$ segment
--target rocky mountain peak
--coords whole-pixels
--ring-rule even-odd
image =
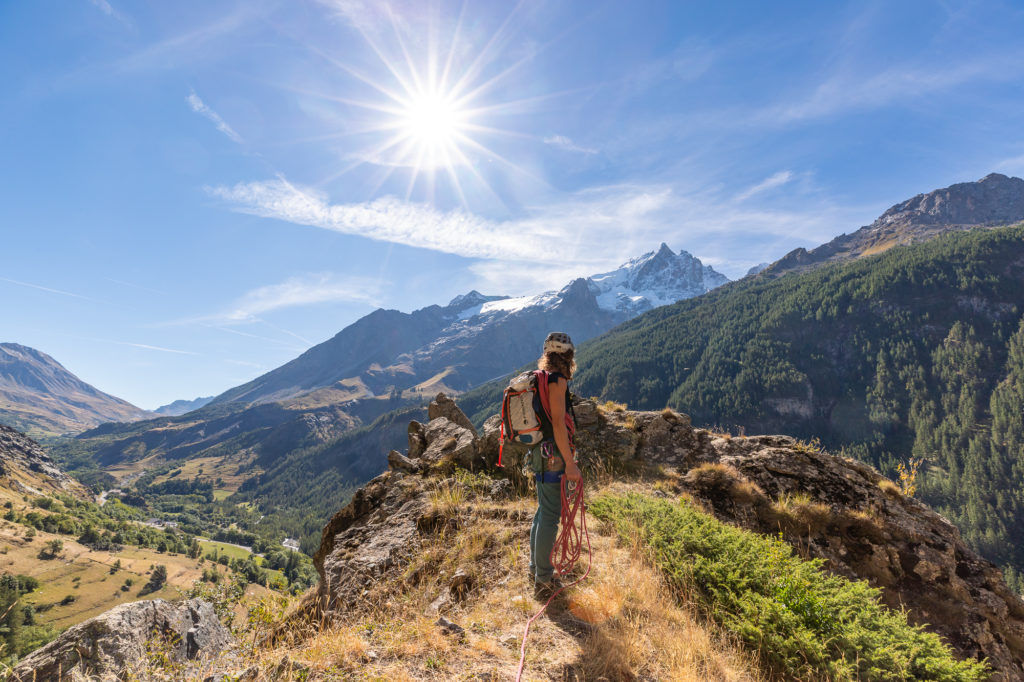
[[[484,295],[474,289],[465,294],[459,295],[453,298],[445,308],[452,313],[458,313],[468,309],[488,302],[506,299],[507,296],[493,296]]]
[[[946,232],[1014,224],[1024,220],[1024,179],[992,173],[977,181],[959,183],[916,196],[891,207],[870,225],[862,227],[851,234],[844,234],[812,250],[797,248],[764,270],[766,275],[775,276],[792,271],[804,271],[825,263],[847,261],[880,253],[894,246],[912,244],[928,240]]]
[[[650,252],[629,261],[616,270],[591,276],[592,290],[602,308],[624,312],[630,316],[649,309],[702,294],[729,281],[727,277],[717,272],[686,251],[675,252],[663,242],[657,251]]]
[[[920,194],[889,209],[873,223],[872,227],[882,227],[894,224],[917,225],[1003,225],[1024,220],[1024,179],[992,173],[978,181],[959,183],[924,194]]]

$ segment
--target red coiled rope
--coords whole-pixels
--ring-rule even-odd
[[[592,566],[592,551],[586,524],[583,484],[582,480],[573,485],[570,492],[570,483],[563,475],[561,489],[561,509],[560,528],[550,556],[552,565],[559,576],[565,576],[572,570],[582,551],[582,540],[586,539],[588,554],[588,568],[582,577],[568,585],[564,585],[552,595],[540,610],[527,622],[521,647],[521,656],[515,682],[520,682],[525,664],[526,648],[526,641],[532,624],[561,592],[580,583],[588,577]]]

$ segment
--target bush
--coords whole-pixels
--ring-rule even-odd
[[[880,591],[863,583],[823,573],[820,560],[800,560],[781,539],[767,538],[723,524],[683,501],[676,504],[639,495],[607,496],[594,500],[588,508],[598,517],[611,523],[620,537],[627,541],[638,534],[656,564],[679,594],[695,595],[700,609],[755,652],[774,674],[786,679],[877,680],[980,680],[988,678],[987,665],[974,661],[958,661],[938,636],[907,623],[905,614],[887,609],[879,601]]]
[[[166,583],[167,577],[167,568],[163,565],[156,565],[153,570],[150,579],[140,592],[140,595],[144,595],[159,591]]]

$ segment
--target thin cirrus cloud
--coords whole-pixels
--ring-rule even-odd
[[[193,89],[186,98],[186,101],[194,112],[203,116],[212,122],[220,132],[236,143],[242,143],[242,137],[198,96]]]
[[[380,285],[379,282],[353,278],[340,278],[327,274],[292,277],[281,283],[260,287],[246,293],[231,306],[229,311],[218,317],[223,322],[236,322],[261,321],[259,316],[266,313],[287,308],[327,303],[354,302],[376,305]]]
[[[597,154],[599,149],[579,145],[569,138],[563,135],[553,135],[543,138],[544,144],[566,151],[590,155]]]
[[[735,196],[713,188],[696,188],[684,195],[665,185],[624,185],[595,188],[575,193],[561,201],[526,208],[522,217],[503,220],[487,219],[462,210],[442,211],[432,206],[388,197],[361,203],[332,204],[323,192],[298,187],[280,177],[271,181],[241,183],[232,187],[206,188],[211,194],[227,202],[234,211],[376,240],[443,252],[481,261],[468,266],[485,286],[491,272],[506,272],[492,265],[499,262],[517,268],[514,287],[505,276],[497,290],[510,295],[564,284],[569,278],[613,269],[629,257],[649,251],[665,240],[706,260],[728,263],[728,276],[740,276],[754,263],[779,257],[796,242],[811,247],[871,215],[878,207],[838,206],[807,196],[791,208],[770,208],[737,202]],[[796,175],[784,170],[743,192],[752,197],[791,181]]]
[[[127,346],[148,350],[158,351],[166,353],[186,355],[199,355],[199,353],[157,346],[153,345],[118,341],[117,344]]]
[[[770,125],[787,124],[816,119],[851,111],[876,109],[895,103],[904,103],[932,93],[942,92],[974,82],[1001,81],[1017,77],[1021,72],[1021,53],[1013,53],[981,57],[944,67],[924,67],[906,64],[893,66],[873,73],[835,73],[822,80],[813,90],[803,97],[788,97],[785,102],[769,107],[754,114],[754,120]]]
[[[528,209],[524,217],[501,221],[485,219],[461,209],[442,211],[432,206],[387,196],[361,203],[332,204],[323,192],[297,186],[278,176],[275,180],[240,183],[232,187],[207,187],[209,193],[228,202],[235,211],[372,239],[468,257],[502,261],[564,262],[566,258],[601,263],[610,255],[621,255],[622,243],[648,231],[658,222],[655,218],[671,200],[671,190],[663,187],[624,186],[605,188],[580,193],[563,202]],[[557,242],[559,250],[548,248]]]
[[[785,170],[774,174],[757,184],[740,193],[736,197],[736,202],[742,202],[754,196],[782,186],[790,182],[793,177],[793,172]]]

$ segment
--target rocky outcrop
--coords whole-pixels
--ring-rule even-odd
[[[66,492],[85,497],[87,493],[81,485],[61,470],[39,444],[29,437],[10,427],[0,425],[0,484],[4,483],[19,492],[39,495],[55,492]]]
[[[88,680],[119,680],[148,663],[151,654],[162,653],[174,664],[215,656],[229,645],[232,635],[218,620],[211,605],[197,598],[179,603],[173,603],[162,600],[143,601],[120,605],[101,615],[70,628],[52,642],[23,659],[6,678],[7,682],[19,682],[31,680],[60,680],[64,682],[84,682]]]
[[[579,455],[584,471],[638,471],[655,467],[671,474],[679,493],[686,493],[722,520],[762,533],[782,534],[805,556],[822,558],[827,569],[849,578],[865,580],[882,590],[882,598],[889,606],[906,609],[910,619],[941,635],[964,657],[986,658],[998,673],[995,679],[1024,679],[1024,602],[1007,588],[997,567],[971,552],[950,522],[908,496],[866,464],[829,455],[787,436],[725,437],[692,426],[687,416],[673,411],[639,412],[600,408],[590,400],[576,401]],[[515,449],[505,451],[506,469],[494,470],[498,444],[497,418],[487,420],[478,438],[444,415],[418,428],[428,445],[416,458],[392,452],[392,470],[375,479],[328,523],[314,561],[321,576],[320,602],[339,613],[368,592],[388,572],[393,575],[437,536],[438,528],[454,522],[452,516],[438,513],[450,484],[452,457],[434,456],[441,438],[456,440],[446,451],[465,450],[470,463],[502,478],[487,493],[498,500],[518,487]],[[413,470],[394,454],[417,464]]]
[[[448,397],[443,393],[439,393],[432,402],[428,405],[428,418],[432,421],[440,417],[444,417],[449,421],[467,430],[475,437],[478,435],[474,426],[452,399]]]

